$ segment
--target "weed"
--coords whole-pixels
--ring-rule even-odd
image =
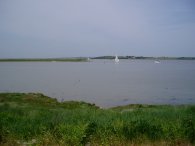
[[[107,109],[101,109],[94,105],[89,103],[72,101],[66,102],[59,102],[55,99],[50,98],[40,93],[0,93],[0,145],[9,145],[13,144],[18,145],[26,143],[33,143],[33,145],[87,145],[88,143],[91,145],[125,145],[145,143],[154,144],[164,143],[172,145],[187,144],[193,144],[195,141],[195,105],[187,106],[173,106],[163,105],[159,106],[151,105],[130,105],[122,107]]]

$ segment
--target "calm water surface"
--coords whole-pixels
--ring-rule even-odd
[[[0,92],[40,92],[52,97],[56,98],[60,101],[67,100],[80,100],[96,104],[104,107],[108,107],[120,105],[140,103],[141,104],[195,104],[195,61],[168,61],[166,60],[156,65],[153,60],[121,60],[117,65],[111,60],[94,60],[91,62],[16,62],[0,62]]]

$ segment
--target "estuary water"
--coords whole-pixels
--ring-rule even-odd
[[[93,60],[90,62],[0,62],[0,92],[40,92],[51,97],[57,98],[59,101],[74,100],[89,102],[104,107],[110,107],[129,104],[195,104],[195,61],[164,60],[159,63],[155,63],[154,60],[120,60],[120,62],[116,64],[113,60]]]

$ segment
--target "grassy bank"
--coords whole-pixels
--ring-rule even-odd
[[[147,144],[152,145],[193,145],[195,141],[195,106],[172,106],[164,105],[160,106],[150,105],[131,105],[106,109],[101,109],[93,104],[89,104],[84,102],[78,102],[72,101],[59,103],[57,100],[47,97],[42,94],[7,93],[0,93],[0,145],[77,145],[84,145],[88,144],[93,145],[143,145]]]
[[[54,61],[59,62],[83,62],[87,61],[87,58],[17,58],[13,59],[15,58],[12,58],[8,59],[0,59],[0,62],[56,62]]]

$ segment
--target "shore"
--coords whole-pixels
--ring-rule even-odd
[[[97,57],[77,57],[61,58],[0,58],[0,62],[86,62],[91,60],[89,59],[115,59],[115,56],[101,56]],[[123,59],[127,60],[131,59],[132,60],[141,60],[139,59],[144,60],[195,60],[195,57],[153,57],[137,56],[118,56],[119,59]]]
[[[195,141],[195,105],[179,105],[175,106],[169,105],[144,105],[138,104],[114,107],[107,109],[102,109],[94,104],[82,102],[72,101],[59,102],[55,99],[51,98],[39,93],[0,93],[0,145],[93,145],[170,145],[193,145]]]
[[[6,59],[0,59],[0,62],[86,62],[87,60],[87,58],[10,58]]]

